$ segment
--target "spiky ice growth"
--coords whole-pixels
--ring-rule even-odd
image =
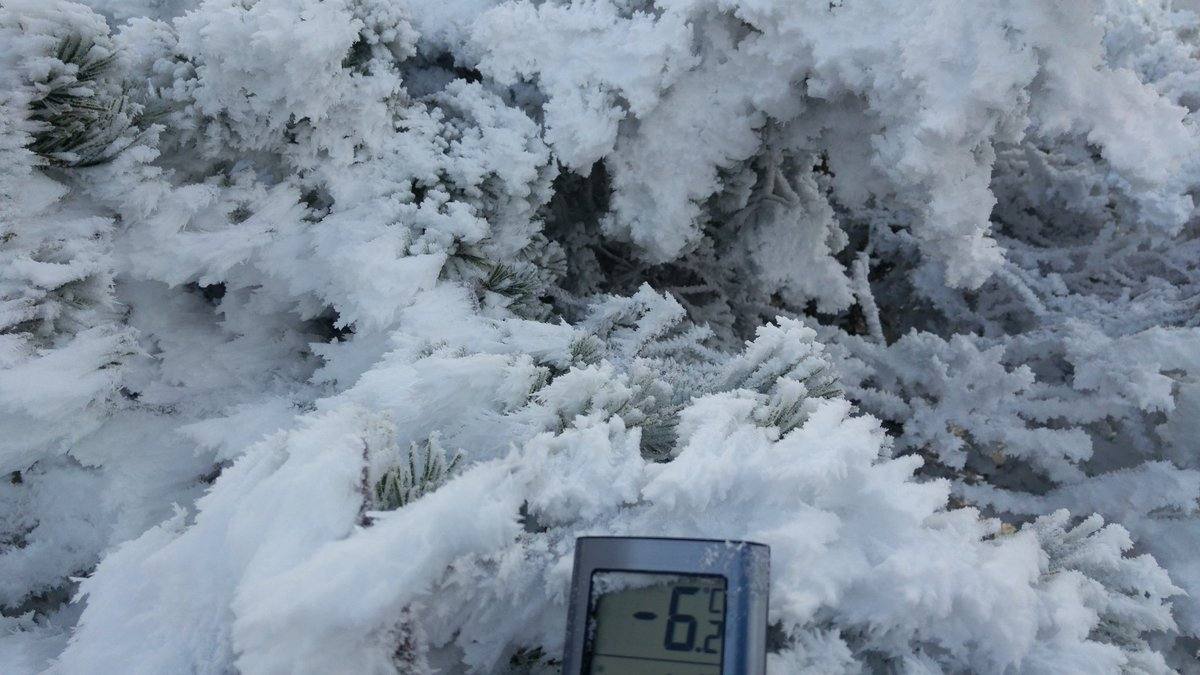
[[[574,537],[599,533],[747,538],[773,546],[771,672],[1156,672],[1193,667],[1200,638],[1200,458],[1200,231],[1193,197],[1200,192],[1200,17],[1161,1],[933,3],[924,0],[413,2],[368,0],[10,0],[0,7],[0,476],[0,672],[272,672],[551,673],[558,666]]]

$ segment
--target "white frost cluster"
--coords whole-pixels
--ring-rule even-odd
[[[575,537],[606,534],[748,539],[772,546],[770,673],[1200,673],[1200,213],[1200,8],[1160,0],[958,3],[898,0],[6,0],[0,13],[0,673],[557,673]]]

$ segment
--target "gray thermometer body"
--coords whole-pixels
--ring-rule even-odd
[[[577,539],[562,675],[765,675],[770,550],[763,544],[733,541],[630,537],[584,537]]]

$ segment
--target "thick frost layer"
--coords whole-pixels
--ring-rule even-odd
[[[551,673],[558,668],[574,537],[598,534],[747,538],[773,546],[771,672],[1165,672],[1193,669],[1200,642],[1200,455],[1200,226],[1195,216],[1200,17],[1153,1],[934,3],[912,0],[411,1],[373,0],[9,0],[0,11],[0,473],[0,672]]]

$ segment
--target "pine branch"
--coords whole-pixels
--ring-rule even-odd
[[[36,95],[30,106],[30,118],[40,126],[29,148],[56,166],[83,167],[110,161],[136,141],[136,131],[141,124],[141,106],[132,102],[114,70],[117,54],[99,46],[94,39],[75,33],[62,38],[52,55],[59,63],[41,80],[33,83]]]
[[[377,510],[385,511],[398,509],[435,490],[452,477],[459,467],[462,457],[461,453],[456,453],[448,459],[436,436],[432,436],[422,443],[412,443],[407,454],[406,462],[388,469],[375,485],[374,492]]]

